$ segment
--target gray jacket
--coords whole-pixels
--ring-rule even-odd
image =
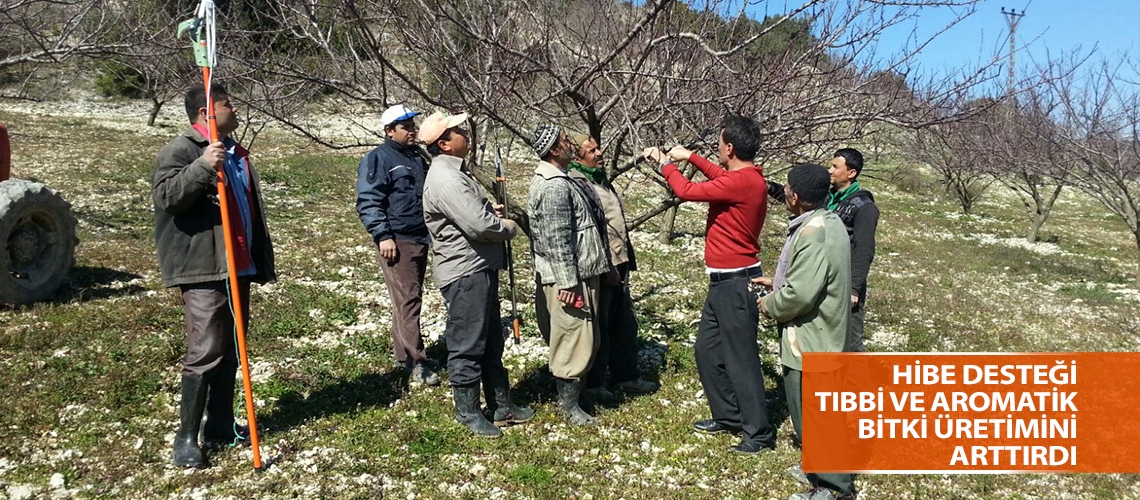
[[[426,175],[423,192],[423,211],[427,227],[432,239],[433,275],[438,287],[443,288],[462,277],[486,270],[499,270],[505,268],[506,258],[504,242],[515,236],[515,231],[505,224],[495,213],[482,188],[467,170],[462,158],[446,155],[438,155]]]
[[[202,152],[209,143],[196,129],[190,128],[167,144],[158,156],[152,178],[152,192],[155,210],[155,239],[164,286],[170,287],[188,284],[225,280],[228,276],[223,232],[216,186],[217,175],[215,169],[200,159]],[[249,167],[253,197],[253,237],[249,251],[258,273],[251,280],[261,283],[275,280],[274,257],[272,245],[264,216],[259,177],[251,163]]]
[[[566,172],[547,162],[540,161],[535,170],[528,196],[528,210],[532,231],[532,250],[534,254],[534,267],[538,282],[543,285],[553,284],[557,289],[571,289],[583,281],[610,271],[603,230],[604,216],[595,214],[595,208],[579,185],[568,177]]]

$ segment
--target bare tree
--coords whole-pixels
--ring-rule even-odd
[[[473,112],[475,140],[502,139],[529,143],[532,129],[540,122],[554,122],[598,136],[611,153],[608,165],[615,176],[632,167],[627,158],[647,145],[679,144],[732,112],[757,118],[767,132],[763,162],[817,157],[837,143],[859,138],[872,123],[915,129],[960,119],[947,108],[972,88],[999,75],[993,62],[952,76],[918,75],[913,69],[914,54],[928,42],[921,39],[893,54],[875,54],[875,39],[884,30],[912,19],[923,9],[954,7],[960,19],[973,13],[973,0],[909,0],[869,2],[809,0],[787,11],[758,20],[745,16],[743,4],[714,0],[698,12],[681,2],[653,0],[637,5],[619,0],[562,1],[558,0],[277,0],[268,2],[274,24],[243,34],[275,50],[236,55],[262,86],[322,97],[317,105],[359,116],[361,133],[348,138],[274,108],[269,98],[258,109],[315,142],[337,148],[374,144],[381,131],[362,117],[394,102]],[[862,61],[872,61],[880,71],[876,76]],[[723,14],[737,7],[735,17]]]
[[[137,44],[123,35],[142,33],[141,28],[134,24],[126,22],[130,4],[103,0],[8,0],[0,4],[0,72],[22,65],[58,62],[77,57],[113,54]]]
[[[954,196],[964,214],[970,214],[973,207],[995,180],[990,171],[989,162],[993,161],[991,150],[994,146],[985,120],[976,117],[969,120],[941,124],[914,132],[913,140],[908,145],[909,155],[925,163],[937,173],[947,193]]]
[[[1025,238],[1029,243],[1037,242],[1040,230],[1052,213],[1055,204],[1067,182],[1071,169],[1064,157],[1053,116],[1060,104],[1046,92],[1042,92],[1037,85],[1030,85],[1018,100],[1011,102],[996,113],[988,128],[992,141],[993,161],[988,163],[998,181],[1017,194],[1031,221]]]
[[[1099,202],[1126,224],[1137,244],[1136,286],[1140,288],[1140,84],[1135,80],[1140,71],[1140,61],[1127,55],[1115,61],[1105,60],[1081,73],[1053,73],[1048,89],[1062,106],[1056,114],[1060,143],[1073,169],[1068,181]]]

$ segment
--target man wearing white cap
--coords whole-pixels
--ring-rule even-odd
[[[499,297],[499,271],[506,266],[505,242],[517,235],[518,227],[514,221],[501,218],[469,171],[464,159],[470,150],[469,132],[461,127],[468,117],[466,113],[452,116],[437,111],[423,121],[418,135],[434,159],[425,181],[423,201],[425,221],[432,238],[433,276],[443,295],[448,311],[445,337],[448,350],[447,368],[458,420],[478,436],[495,438],[503,434],[497,426],[530,421],[535,411],[514,405],[510,399],[508,373],[502,363],[504,340]],[[479,411],[480,381],[487,395],[487,417]]]
[[[411,372],[410,385],[439,385],[440,381],[428,363],[420,328],[420,317],[422,302],[422,287],[426,270],[427,252],[430,239],[423,215],[422,200],[424,181],[428,167],[422,150],[414,144],[417,128],[413,119],[418,113],[403,105],[396,105],[384,110],[380,120],[387,137],[384,142],[372,150],[362,159],[358,170],[356,207],[362,222],[378,248],[380,265],[392,303],[392,337],[395,362]]]

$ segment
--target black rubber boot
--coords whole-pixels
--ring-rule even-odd
[[[509,376],[505,374],[493,378],[483,377],[483,383],[487,404],[485,415],[497,426],[502,426],[527,422],[534,418],[535,411],[526,407],[515,405],[510,397]]]
[[[575,381],[557,378],[555,378],[558,395],[560,411],[574,424],[579,425],[597,425],[597,420],[585,412],[579,405],[584,385],[584,381],[580,379]]]
[[[453,386],[452,390],[455,407],[457,412],[456,420],[467,427],[475,434],[482,437],[497,438],[502,435],[502,431],[486,419],[479,407],[479,396],[480,388],[478,382],[465,386]]]
[[[248,426],[235,425],[234,412],[236,366],[222,365],[209,377],[205,419],[202,427],[201,438],[204,444],[213,445],[248,445],[250,441]]]
[[[199,431],[201,424],[208,387],[201,377],[184,375],[181,380],[180,425],[173,444],[173,461],[176,466],[200,468],[206,465],[204,456],[198,442]]]

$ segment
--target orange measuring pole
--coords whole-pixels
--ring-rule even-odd
[[[251,383],[251,378],[245,339],[246,329],[242,300],[237,272],[228,206],[228,193],[225,183],[224,169],[218,171],[217,189],[223,229],[231,300],[233,305],[235,323],[237,330],[237,342],[243,382],[244,394],[253,458],[254,469],[260,469],[262,465],[259,447],[259,441]],[[220,141],[216,120],[213,98],[208,83],[206,90],[208,122],[208,127],[211,143]],[[204,83],[210,81],[211,67],[202,67]]]

